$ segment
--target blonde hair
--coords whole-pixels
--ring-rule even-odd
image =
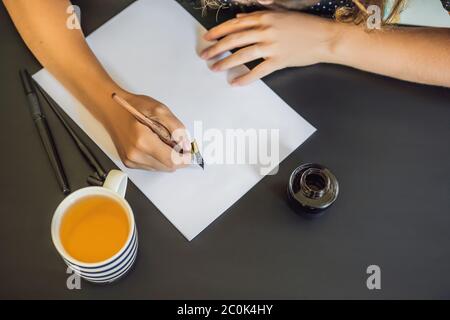
[[[336,10],[335,15],[335,20],[342,22],[352,22],[356,24],[360,24],[368,19],[369,13],[367,8],[372,5],[376,5],[381,9],[381,13],[385,12],[388,0],[351,0],[356,5],[352,7],[340,7]],[[392,0],[391,10],[387,16],[382,19],[383,24],[393,23],[397,22],[400,14],[406,4],[406,0]]]

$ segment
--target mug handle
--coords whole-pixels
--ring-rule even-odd
[[[125,198],[126,191],[127,187],[128,177],[124,172],[117,170],[111,170],[108,174],[103,185],[103,187],[104,187],[113,191],[118,194],[123,198]]]

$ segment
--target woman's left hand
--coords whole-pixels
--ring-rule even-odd
[[[241,48],[233,54],[218,61],[210,67],[214,71],[223,71],[259,59],[265,60],[248,73],[233,80],[231,85],[246,85],[275,71],[286,67],[305,66],[323,62],[329,62],[334,40],[335,28],[337,24],[326,19],[307,14],[296,12],[288,12],[261,11],[247,14],[238,14],[236,18],[228,21],[212,29],[204,35],[205,40],[211,41],[219,40],[201,53],[202,59],[211,59],[233,49]]]

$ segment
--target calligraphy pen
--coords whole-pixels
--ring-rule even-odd
[[[175,149],[177,148],[177,143],[172,139],[170,131],[162,124],[159,122],[146,116],[140,112],[124,99],[115,93],[113,93],[112,97],[116,102],[130,113],[139,121],[148,127],[165,143]],[[191,142],[191,154],[194,162],[204,169],[204,162],[203,158],[200,153],[199,149],[195,140]]]

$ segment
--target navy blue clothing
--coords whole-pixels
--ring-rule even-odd
[[[350,7],[354,6],[354,5],[353,1],[349,0],[319,0],[316,5],[311,6],[309,10],[308,11],[321,15],[333,15],[336,9],[339,7],[345,6]],[[442,4],[446,11],[450,12],[450,0],[440,0]]]
[[[354,5],[352,0],[342,0],[344,1],[338,0],[320,0],[322,1],[318,1],[318,3],[311,7],[309,11],[317,12],[319,14],[333,14],[337,7],[346,6],[350,7]],[[450,0],[440,0],[444,8],[449,12],[450,12]]]
[[[353,7],[354,5],[353,1],[349,0],[321,0],[316,3],[316,4],[311,6],[307,11],[320,15],[325,16],[333,16],[337,8],[342,7]]]

